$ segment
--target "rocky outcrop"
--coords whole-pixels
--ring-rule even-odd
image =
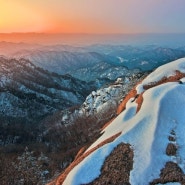
[[[165,166],[161,171],[160,176],[160,178],[153,180],[154,181],[149,184],[151,185],[155,185],[160,183],[164,184],[170,182],[178,182],[183,185],[185,184],[185,175],[182,170],[176,163],[172,162],[167,162]]]
[[[129,145],[128,144],[120,143],[105,160],[101,170],[101,175],[96,179],[92,182],[86,185],[100,185],[104,184],[106,185],[110,184],[121,185],[127,185],[131,184],[129,182],[130,171],[132,170],[133,166],[133,155],[134,155],[133,151]]]

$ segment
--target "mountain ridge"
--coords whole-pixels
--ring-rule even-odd
[[[184,84],[185,80],[185,57],[160,67],[148,76],[139,84],[135,88],[135,94],[128,95],[129,97],[119,114],[110,124],[103,128],[101,137],[79,156],[56,181],[54,184],[68,184],[72,185],[83,184],[102,184],[102,182],[109,184],[122,184],[124,183],[136,185],[140,184],[144,185],[150,184],[169,183],[174,182],[173,184],[185,183],[184,167],[185,159],[183,154],[185,150],[185,138],[183,134],[185,130],[183,113],[185,110],[184,94],[185,88]],[[107,169],[104,169],[105,161],[114,152],[116,147],[123,147],[123,149],[127,154],[122,155],[123,159],[128,156],[130,163],[128,164],[129,168],[121,174],[116,175],[116,170],[122,169],[122,166],[118,165],[114,168],[109,168],[112,163],[108,163]],[[124,174],[130,178],[124,179],[120,178],[120,175],[124,176]],[[137,102],[138,96],[142,97],[142,101]],[[113,173],[113,178],[109,175]],[[139,105],[141,109],[137,109]],[[133,151],[133,158],[131,152],[131,151]],[[103,177],[105,173],[108,174]],[[116,160],[120,160],[118,157]],[[131,146],[126,146],[127,144]]]
[[[111,45],[107,44],[101,45],[101,44],[78,46],[64,45],[43,45],[20,43],[0,42],[0,55],[4,55],[11,58],[21,59],[22,58],[28,59],[37,66],[42,68],[51,72],[55,72],[61,74],[65,74],[67,73],[76,78],[87,81],[93,81],[100,76],[109,78],[110,80],[114,80],[120,76],[126,76],[127,74],[131,74],[133,70],[138,72],[149,71],[161,65],[185,56],[185,51],[184,47],[174,48],[176,47],[163,47],[155,45],[142,46],[126,45]]]
[[[4,117],[6,115],[15,117],[22,114],[22,117],[29,117],[28,112],[32,119],[34,115],[35,115],[43,117],[46,114],[52,114],[53,112],[67,108],[71,106],[78,105],[82,103],[87,95],[91,92],[91,89],[93,89],[93,84],[92,86],[83,81],[74,78],[69,75],[59,75],[55,73],[51,73],[36,66],[29,61],[30,60],[22,59],[18,60],[14,59],[9,59],[5,57],[0,57],[0,84],[1,108],[1,117]],[[38,115],[37,114],[34,109],[38,109],[40,107]]]

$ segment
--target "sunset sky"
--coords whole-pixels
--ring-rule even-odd
[[[185,0],[0,0],[0,33],[23,32],[69,33],[180,33],[185,33]]]

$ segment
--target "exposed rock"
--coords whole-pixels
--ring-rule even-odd
[[[80,156],[77,158],[76,159],[76,160],[71,163],[67,169],[66,167],[66,170],[58,177],[59,178],[55,180],[57,181],[53,181],[48,184],[49,185],[62,185],[62,184],[70,171],[76,166],[85,158],[93,152],[104,145],[113,141],[122,133],[119,133],[109,138],[101,143],[97,146],[93,148],[89,151],[84,153]]]
[[[166,149],[166,154],[169,156],[175,156],[177,151],[177,146],[175,144],[171,143],[169,143]]]
[[[175,141],[175,138],[172,136],[170,136],[168,137],[169,141]]]
[[[101,173],[100,177],[99,177],[92,182],[87,185],[103,185],[101,184],[108,185],[108,184],[115,185],[121,185],[125,184],[130,185],[129,180],[130,171],[132,170],[133,166],[133,152],[131,149],[129,144],[126,144],[123,143],[119,144],[105,161],[103,167],[102,165]]]
[[[185,74],[177,70],[175,71],[175,75],[168,77],[164,77],[160,80],[157,82],[151,82],[153,83],[143,85],[143,88],[146,90],[159,85],[169,82],[178,82],[181,78],[185,77]]]
[[[185,184],[185,174],[184,176],[183,172],[179,166],[175,163],[171,162],[167,162],[165,166],[166,167],[161,170],[160,178],[156,179],[152,182],[151,181],[150,185],[155,185],[158,183],[177,182],[178,182],[182,184],[182,185]]]

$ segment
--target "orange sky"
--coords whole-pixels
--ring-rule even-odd
[[[128,33],[169,32],[185,32],[184,20],[185,14],[185,0],[109,0],[0,0],[0,33],[21,32],[49,32],[72,33]]]

